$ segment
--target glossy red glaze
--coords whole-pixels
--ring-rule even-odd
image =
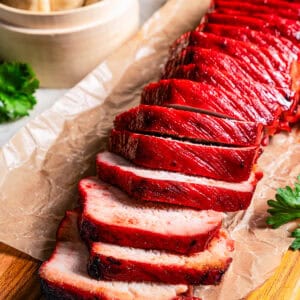
[[[206,17],[208,22],[217,24],[234,25],[240,27],[246,27],[263,32],[275,34],[273,35],[278,36],[282,36],[287,38],[294,42],[296,46],[299,45],[299,39],[300,23],[297,21],[281,18],[275,15],[266,15],[257,13],[253,17],[237,15],[229,15],[215,12],[207,15]]]
[[[127,281],[162,282],[172,284],[181,284],[197,285],[201,284],[206,285],[218,284],[231,263],[232,258],[228,258],[221,266],[216,266],[210,269],[198,269],[186,267],[171,266],[162,266],[149,262],[137,262],[133,260],[131,261],[116,259],[110,256],[98,255],[92,252],[88,264],[88,269],[90,276],[96,279],[114,280],[121,281]]]
[[[101,241],[105,242],[129,247],[145,249],[151,249],[164,250],[176,253],[189,254],[204,250],[207,246],[208,242],[216,235],[221,226],[221,223],[213,230],[204,234],[200,234],[192,236],[179,236],[171,233],[167,235],[160,234],[149,231],[142,230],[114,225],[110,225],[102,223],[85,215],[82,215],[80,222],[80,233],[82,238],[89,246],[91,242]]]
[[[136,132],[141,132],[150,133],[163,136],[168,136],[183,139],[187,139],[199,142],[203,141],[222,144],[226,145],[245,146],[259,145],[261,141],[263,133],[263,125],[255,122],[244,122],[217,117],[197,112],[179,110],[166,107],[156,106],[141,105],[117,116],[114,122],[115,129],[120,130],[126,130]]]
[[[118,297],[110,295],[109,287],[103,282],[104,286],[88,276],[87,271],[84,273],[86,265],[82,263],[88,262],[88,252],[85,246],[80,240],[76,226],[77,220],[79,214],[78,211],[67,211],[65,217],[62,221],[57,232],[57,244],[51,256],[48,261],[44,262],[40,269],[41,283],[44,296],[48,299],[58,300],[63,299],[86,300],[115,300],[132,299],[136,287],[127,280],[128,294],[124,288],[124,283],[114,283],[111,287],[114,289],[120,284],[124,292],[123,294],[121,291]],[[62,260],[61,256],[67,253],[70,255],[69,260],[65,264],[61,266],[62,274],[59,274],[59,270],[58,265],[49,269],[47,265],[56,264],[58,259]],[[183,294],[174,297],[174,300],[192,300],[194,297],[189,296],[188,291]],[[70,276],[75,279],[76,283],[69,280],[64,280]],[[86,287],[92,284],[94,288],[90,289]],[[140,296],[144,294],[140,289]],[[142,299],[148,299],[147,295],[146,297]],[[56,271],[57,273],[57,277],[55,277]]]
[[[282,8],[285,4],[287,8],[292,8],[294,9],[298,7],[299,8],[300,1],[298,0],[251,0],[252,3],[255,3],[267,5],[269,7],[275,7]],[[226,0],[227,1],[229,0]]]
[[[290,73],[291,65],[295,57],[293,56],[286,56],[278,55],[277,51],[245,42],[230,38],[220,36],[212,33],[202,32],[192,32],[190,38],[190,43],[193,47],[194,51],[199,51],[204,48],[214,52],[214,57],[217,57],[218,53],[219,52],[226,54],[233,58],[248,74],[254,77],[254,79],[261,83],[269,84],[274,83],[277,87],[289,90],[291,87],[291,78]],[[208,60],[208,59],[205,55],[202,60],[204,62]]]
[[[201,228],[193,234],[183,234],[181,230],[168,227],[165,220],[161,220],[162,231],[156,231],[149,225],[142,228],[138,225],[140,221],[138,215],[136,219],[130,212],[130,207],[135,205],[141,207],[141,204],[131,199],[126,202],[129,212],[125,210],[126,217],[118,217],[113,212],[111,215],[111,220],[104,222],[103,219],[97,217],[90,208],[91,203],[99,202],[99,205],[105,205],[105,201],[102,201],[101,197],[112,197],[110,204],[116,208],[119,202],[124,204],[124,198],[120,199],[113,199],[121,194],[115,194],[105,183],[95,180],[90,179],[89,181],[84,179],[78,185],[81,202],[82,211],[79,220],[79,226],[80,234],[84,241],[89,245],[93,242],[101,241],[107,243],[136,248],[165,250],[176,253],[189,254],[201,251],[205,249],[212,238],[218,233],[222,223],[222,215],[217,219],[209,219],[209,225],[202,221],[202,226],[208,226],[206,231]],[[151,206],[143,206],[146,211],[150,214],[156,209],[176,212],[179,208],[161,204],[154,204]],[[136,226],[130,226],[127,222],[129,218],[133,218]],[[168,218],[168,211],[165,211],[165,217]],[[95,196],[97,190],[101,192]],[[167,230],[162,229],[167,226]]]
[[[243,27],[229,25],[211,24],[205,23],[207,24],[201,25],[200,29],[205,31],[214,33],[216,35],[230,37],[231,39],[240,40],[247,43],[252,43],[272,49],[276,52],[278,56],[284,58],[289,66],[288,71],[285,72],[290,79],[292,84],[286,96],[289,97],[292,102],[289,113],[284,113],[284,121],[293,119],[294,111],[299,100],[299,88],[295,83],[299,82],[299,67],[294,68],[296,64],[295,61],[299,53],[299,47],[297,46],[289,40],[280,36],[279,38],[272,35],[253,30]],[[185,34],[177,40],[171,48],[170,53],[172,58],[178,56],[182,48],[189,46],[194,46],[206,44],[208,39],[205,39],[205,33],[201,33],[198,31],[194,31]],[[257,67],[247,64],[245,60],[244,69],[254,68],[254,72]],[[219,47],[222,48],[222,44],[219,40]],[[283,129],[282,125],[279,126]],[[283,127],[286,129],[289,127]],[[209,42],[212,43],[211,39]],[[245,53],[246,57],[247,53]]]
[[[296,60],[300,50],[294,43],[287,39],[283,37],[277,37],[272,34],[268,33],[263,33],[259,31],[252,30],[248,28],[229,25],[213,24],[208,23],[204,25],[203,31],[213,33],[220,36],[227,37],[241,41],[254,44],[258,46],[275,49],[282,58],[294,57]],[[192,31],[191,36],[191,41],[187,42],[191,45],[197,41],[197,33]]]
[[[273,105],[268,109],[258,101],[258,97],[249,95],[248,97],[237,94],[237,89],[230,82],[225,75],[218,71],[211,68],[207,68],[200,70],[196,65],[188,65],[173,71],[175,76],[183,78],[183,79],[162,80],[157,83],[152,83],[144,88],[142,95],[141,103],[151,105],[172,106],[184,109],[196,109],[214,114],[218,114],[227,117],[239,120],[253,121],[267,125],[271,128],[277,128],[282,110],[279,105]],[[188,80],[183,80],[184,78],[201,82],[195,82]]]
[[[297,11],[300,7],[300,1],[298,0],[251,0],[250,3],[254,5],[258,5],[260,6],[262,5],[266,7],[272,8],[276,8],[280,9],[284,8],[296,10]],[[215,4],[220,2],[221,1],[224,3],[225,2],[231,2],[231,0],[219,0],[215,0],[214,3]],[[234,0],[234,2],[241,2],[241,0]]]
[[[236,78],[234,73],[230,72],[221,71],[205,64],[189,64],[191,65],[186,65],[175,68],[166,75],[169,78],[186,79],[209,84],[224,91],[228,91],[236,97],[230,101],[234,105],[236,110],[248,111],[248,117],[258,121],[266,125],[273,124],[274,120],[278,119],[282,112],[282,105],[288,106],[290,102],[285,99],[282,95],[277,93],[275,89],[273,90],[267,89],[263,86],[254,82],[253,80],[249,82],[242,77]]]
[[[170,284],[184,284],[188,285],[211,284],[218,284],[231,262],[234,249],[234,241],[228,236],[227,232],[220,230],[218,234],[210,243],[207,250],[203,252],[199,252],[189,256],[173,254],[163,251],[157,251],[137,250],[129,248],[124,248],[109,244],[101,243],[93,243],[90,252],[88,267],[89,274],[93,278],[103,280],[121,281],[128,280],[136,282],[160,282]]]
[[[215,7],[218,12],[225,13],[229,13],[233,11],[237,15],[241,14],[242,15],[252,15],[256,13],[273,14],[277,15],[284,18],[294,20],[299,20],[300,16],[300,6],[297,4],[293,4],[282,2],[273,2],[273,3],[261,1],[253,1],[256,3],[250,2],[234,1],[220,0],[216,0],[215,3]]]
[[[175,180],[161,180],[154,178],[149,178],[136,175],[134,172],[125,170],[121,167],[112,165],[102,160],[100,154],[97,159],[98,176],[102,180],[120,188],[129,195],[139,200],[147,201],[162,202],[196,208],[196,209],[205,210],[211,209],[224,212],[235,211],[246,209],[249,205],[257,183],[262,178],[262,172],[257,172],[251,184],[253,189],[246,191],[239,191],[230,189],[225,187],[211,186],[187,182],[180,182]]]
[[[256,98],[270,109],[270,105],[279,104],[283,112],[293,112],[299,100],[299,94],[294,86],[294,82],[297,82],[298,73],[295,78],[291,75],[289,75],[290,79],[289,87],[275,87],[276,83],[269,77],[267,73],[263,74],[258,68],[251,66],[244,61],[240,61],[214,50],[208,49],[204,49],[197,47],[189,47],[185,50],[183,50],[179,56],[169,61],[166,68],[165,77],[170,78],[183,76],[184,79],[186,75],[178,66],[188,64],[192,62],[196,64],[199,70],[207,70],[207,68],[217,70],[219,72],[227,74],[227,81],[231,80],[234,85],[236,81],[238,81],[236,92],[240,91],[243,98],[246,90],[247,93],[256,93]],[[221,83],[220,78],[223,75],[219,75],[219,81],[214,83]],[[213,74],[211,70],[212,77],[216,77],[217,73]],[[204,73],[198,79],[203,80]],[[229,84],[225,80],[222,83]],[[231,93],[234,93],[234,89],[232,89]],[[244,86],[240,85],[243,81]],[[290,69],[292,69],[292,65],[291,63]],[[194,79],[189,77],[188,77],[188,79]],[[238,78],[243,78],[240,80],[236,78]]]
[[[109,150],[114,153],[118,154],[139,166],[152,169],[178,172],[188,175],[201,176],[231,182],[240,182],[248,179],[252,170],[253,166],[259,155],[259,146],[240,148],[236,147],[232,148],[220,146],[213,146],[180,141],[152,136],[122,131],[112,130],[109,143]]]
[[[167,62],[165,72],[167,77],[178,65],[197,64],[197,65],[202,64],[216,69],[220,71],[224,71],[228,73],[233,73],[237,78],[241,77],[245,80],[255,81],[257,84],[262,85],[272,93],[275,88],[276,92],[287,98],[291,98],[292,92],[290,89],[291,85],[291,76],[285,76],[277,75],[283,73],[280,71],[276,71],[272,70],[266,71],[266,68],[258,62],[249,65],[249,58],[251,61],[251,57],[247,53],[243,56],[241,52],[237,51],[238,47],[234,47],[233,54],[227,52],[228,46],[227,41],[224,47],[220,45],[220,49],[215,49],[200,42],[197,46],[190,46],[185,49],[177,56],[171,59]],[[206,33],[199,33],[199,35],[203,35],[206,41]],[[246,49],[242,47],[244,53]]]
[[[264,91],[273,96],[273,101],[279,100],[279,105],[283,104],[282,109],[289,111],[288,115],[292,115],[299,100],[299,92],[300,88],[295,85],[295,83],[299,82],[299,67],[295,67],[296,61],[295,63],[296,57],[293,53],[289,54],[281,55],[281,57],[288,57],[285,59],[287,67],[286,71],[282,71],[280,67],[277,71],[271,70],[265,73],[266,67],[260,64],[260,61],[256,61],[256,64],[249,64],[248,61],[251,57],[256,59],[247,48],[246,46],[239,49],[232,44],[233,39],[228,39],[212,34],[193,31],[188,37],[190,45],[194,45],[196,46],[186,48],[181,54],[169,61],[169,69],[165,77],[174,77],[173,74],[176,70],[176,64],[186,64],[192,61],[198,64],[206,64],[227,72],[227,77],[233,79],[232,74],[233,72],[236,78],[243,78],[244,82],[251,82],[252,77],[257,83],[256,88],[260,83],[264,83]],[[219,47],[218,51],[222,51],[226,53],[228,49],[232,49],[230,55],[236,56],[234,61],[223,58],[217,53],[212,54],[213,50],[206,50],[211,51],[211,55],[205,53],[203,49],[196,45],[200,45],[208,48],[210,47],[214,47],[215,43]],[[285,84],[277,84],[282,80],[275,74],[286,74],[285,79]],[[276,92],[272,86],[268,87],[266,84],[271,81],[278,86],[277,87]],[[282,100],[282,96],[289,101],[285,104]],[[294,47],[294,51],[298,53],[298,48]],[[265,99],[265,97],[261,97],[261,101]],[[267,75],[273,73],[272,77]],[[243,44],[251,45],[248,42]],[[277,81],[272,80],[277,77]],[[173,53],[177,53],[176,49]],[[239,68],[236,67],[238,61],[238,65]],[[273,50],[277,53],[279,51]]]

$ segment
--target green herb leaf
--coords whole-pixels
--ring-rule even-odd
[[[267,219],[267,224],[273,227],[273,228],[277,228],[284,224],[297,219],[300,218],[300,174],[297,178],[297,182],[295,183],[294,188],[287,186],[285,188],[281,188],[277,189],[277,192],[275,196],[275,200],[268,200],[267,204],[271,207],[268,211],[270,215]],[[292,237],[295,237],[295,239],[291,246],[293,250],[300,249],[300,228],[298,228],[292,232]]]
[[[295,237],[295,239],[291,245],[291,249],[295,250],[299,250],[300,248],[300,227],[299,227],[293,231],[291,235],[293,236],[291,237]]]
[[[39,86],[39,82],[36,78],[34,72],[28,64],[20,63],[2,63],[0,66],[0,123],[10,121],[28,115],[28,111],[33,108],[36,103],[36,99],[33,95],[36,90]]]

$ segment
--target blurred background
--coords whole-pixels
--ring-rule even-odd
[[[67,91],[67,89],[39,89],[36,94],[38,102],[32,111],[30,111],[30,116],[22,118],[16,121],[2,124],[0,124],[0,148],[22,127],[31,119],[38,115],[47,109]],[[140,8],[140,26],[142,26],[149,17],[167,1],[165,0],[139,0]]]

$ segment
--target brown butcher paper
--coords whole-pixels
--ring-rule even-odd
[[[80,178],[95,173],[94,162],[96,153],[105,149],[108,133],[111,128],[114,116],[138,104],[142,86],[158,78],[168,54],[168,46],[184,32],[196,27],[209,4],[210,0],[171,0],[144,25],[142,29],[131,41],[114,53],[81,82],[48,110],[22,128],[0,151],[0,241],[5,243],[41,260],[46,259],[52,250],[55,240],[55,231],[66,210],[77,205],[76,187]],[[196,287],[195,294],[205,300],[213,300],[217,299],[232,300],[241,299],[264,282],[279,264],[283,254],[287,249],[291,241],[286,226],[275,230],[269,229],[265,222],[267,205],[265,201],[274,196],[276,188],[293,183],[300,172],[300,149],[298,132],[295,128],[292,133],[276,135],[259,160],[260,167],[264,172],[264,177],[258,185],[251,207],[245,212],[239,212],[228,216],[225,222],[237,244],[233,263],[218,287]]]

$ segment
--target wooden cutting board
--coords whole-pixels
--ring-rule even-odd
[[[40,263],[26,255],[3,244],[0,244],[0,300],[33,300],[41,298],[40,288],[37,273]],[[300,300],[300,251],[288,251],[283,258],[282,263],[273,276],[261,287],[252,293],[246,300]]]

